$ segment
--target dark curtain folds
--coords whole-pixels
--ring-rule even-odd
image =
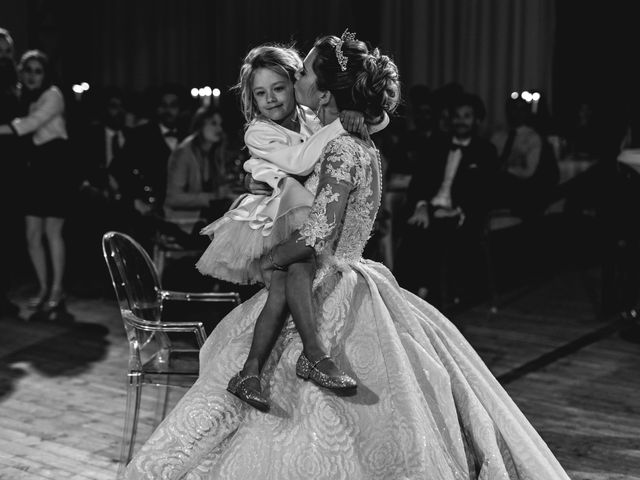
[[[7,17],[18,42],[17,53],[36,46],[50,53],[67,85],[83,81],[101,85],[113,84],[139,91],[168,82],[177,82],[187,87],[216,86],[224,91],[235,83],[242,58],[249,48],[265,42],[295,42],[304,54],[317,36],[329,33],[339,34],[347,27],[394,57],[399,66],[406,87],[416,83],[425,83],[434,89],[449,81],[459,82],[468,90],[479,94],[487,104],[488,126],[502,119],[505,98],[512,90],[539,89],[550,96],[553,45],[555,30],[554,0],[162,0],[3,0],[0,4],[0,15],[6,10],[13,13]]]
[[[405,84],[423,83],[434,89],[448,82],[459,82],[465,89],[481,96],[487,105],[487,124],[500,123],[504,117],[504,102],[511,91],[536,90],[546,94],[546,101],[550,103],[555,27],[555,0],[381,0],[381,44],[394,54],[402,70]]]

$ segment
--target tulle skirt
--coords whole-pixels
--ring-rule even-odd
[[[196,264],[196,268],[203,274],[237,284],[252,284],[261,282],[259,258],[275,246],[286,240],[300,227],[307,217],[313,200],[313,194],[292,178],[284,178],[276,195],[269,196],[248,194],[240,197],[224,216],[202,229],[200,233],[211,237],[212,241]]]

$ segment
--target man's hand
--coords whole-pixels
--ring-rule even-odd
[[[139,199],[134,199],[134,208],[142,215],[147,215],[151,212],[153,208],[150,204]]]
[[[413,215],[408,219],[408,224],[411,225],[422,227],[423,229],[427,229],[429,225],[429,217],[426,203],[417,207],[416,208]]]

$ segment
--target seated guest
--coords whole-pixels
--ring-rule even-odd
[[[447,286],[442,277],[444,270],[454,273],[457,286],[456,296],[471,297],[471,285],[465,285],[466,279],[470,279],[471,262],[476,260],[481,236],[484,229],[488,207],[487,199],[493,175],[497,168],[497,155],[495,147],[488,141],[478,136],[478,127],[485,114],[483,102],[473,94],[461,94],[450,104],[451,135],[434,136],[425,155],[413,173],[408,193],[408,204],[412,211],[403,238],[398,267],[404,286],[440,305],[447,300],[441,288]]]
[[[136,209],[141,213],[160,212],[163,205],[167,182],[167,168],[169,156],[183,137],[179,128],[179,118],[184,96],[181,88],[173,85],[168,85],[159,89],[153,100],[155,110],[150,121],[133,128],[121,155],[114,166],[117,171],[117,177],[124,194],[132,200]]]
[[[220,110],[212,105],[203,107],[196,112],[190,134],[172,153],[169,159],[166,197],[164,205],[165,220],[177,224],[187,233],[197,236],[201,226],[206,225],[224,214],[231,204],[232,196],[227,174],[230,167],[231,157],[226,135],[223,129],[223,119]],[[208,237],[202,237],[206,247],[209,241]]]
[[[130,203],[123,201],[121,188],[117,180],[114,167],[125,146],[130,130],[125,125],[126,108],[124,91],[116,87],[107,87],[98,96],[98,119],[77,136],[77,155],[79,167],[83,178],[80,189],[80,200],[69,223],[71,248],[75,278],[75,293],[93,296],[102,293],[110,293],[111,286],[99,246],[103,234],[111,229],[130,233],[137,216]]]
[[[99,120],[89,126],[78,141],[80,145],[81,165],[84,176],[81,187],[87,197],[105,200],[114,200],[122,196],[119,185],[113,174],[114,159],[120,156],[125,146],[130,131],[125,125],[125,119],[126,113],[124,92],[117,87],[109,87],[104,90],[99,101],[100,105]]]
[[[496,131],[490,140],[498,149],[500,168],[494,187],[493,206],[500,208],[507,208],[524,217],[537,213],[544,208],[545,202],[557,180],[557,163],[551,147],[531,125],[531,106],[521,97],[507,100],[506,113],[509,128]]]
[[[151,249],[151,241],[159,228],[165,225],[162,219],[164,198],[167,188],[167,169],[169,157],[182,138],[179,127],[179,118],[184,97],[182,87],[166,84],[154,96],[154,114],[150,120],[132,129],[120,155],[114,158],[112,171],[121,191],[123,200],[129,203],[140,216],[134,223],[135,231],[133,235],[146,249]]]
[[[435,122],[430,89],[425,85],[418,84],[413,86],[410,90],[409,95],[409,112],[410,127],[405,130],[402,139],[403,155],[399,158],[402,160],[398,166],[392,164],[393,172],[410,173],[413,171],[415,164],[419,163],[424,156],[425,149],[435,129]]]
[[[606,270],[605,280],[608,292],[612,298],[605,298],[605,306],[609,311],[613,306],[613,311],[620,314],[623,323],[620,335],[624,339],[640,343],[640,161],[640,117],[637,100],[630,102],[631,109],[617,161],[616,173],[607,204],[608,211],[605,217],[609,223],[606,228],[611,254],[606,257],[610,262],[614,259],[613,269],[615,274],[611,276],[611,267]]]

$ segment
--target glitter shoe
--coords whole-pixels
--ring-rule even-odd
[[[270,407],[268,402],[262,395],[261,388],[255,389],[246,386],[245,382],[253,377],[259,381],[261,381],[257,375],[251,375],[243,376],[242,372],[239,372],[231,378],[227,387],[227,391],[228,391],[240,399],[257,409],[264,412],[268,411]]]
[[[296,365],[296,372],[297,376],[306,380],[309,379],[318,385],[325,388],[335,390],[352,390],[357,388],[357,382],[351,377],[342,371],[337,375],[329,375],[322,372],[316,366],[324,361],[331,361],[331,357],[327,354],[313,363],[301,352]]]

